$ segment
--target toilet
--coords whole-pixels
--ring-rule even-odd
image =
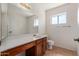
[[[53,49],[54,45],[54,41],[52,40],[48,40],[48,49]]]

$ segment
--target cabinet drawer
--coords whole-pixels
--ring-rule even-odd
[[[22,45],[23,49],[24,50],[29,49],[30,48],[34,46],[35,46],[35,42],[31,42],[27,44],[26,43],[23,47]]]
[[[36,44],[42,43],[42,39],[38,39],[36,42]]]

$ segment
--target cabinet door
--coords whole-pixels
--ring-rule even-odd
[[[44,55],[47,48],[47,38],[43,38],[43,55]]]
[[[42,42],[38,44],[36,50],[36,54],[37,56],[41,56],[42,54]]]

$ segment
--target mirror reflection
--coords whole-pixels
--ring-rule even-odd
[[[1,35],[2,31],[1,26],[2,28],[1,16],[1,3],[0,6],[0,46],[1,44]]]
[[[0,30],[1,28],[0,32],[0,34],[2,29],[2,40],[3,40],[8,37],[12,36],[16,36],[26,34],[37,34],[38,32],[39,24],[39,20],[37,16],[33,14],[32,9],[29,5],[28,9],[26,9],[21,6],[22,4],[21,5],[17,4],[3,4],[1,5],[2,11],[2,15],[1,13],[2,21],[2,26],[0,23]],[[1,18],[0,21],[1,23]]]

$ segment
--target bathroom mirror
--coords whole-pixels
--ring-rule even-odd
[[[2,26],[1,21],[1,3],[0,5],[0,46],[1,44],[1,30],[2,32],[1,28],[1,24]]]
[[[18,4],[4,4],[3,7],[5,6],[6,7],[2,9],[4,10],[2,13],[2,39],[6,39],[4,38],[11,36],[15,36],[25,34],[37,34],[38,32],[39,24],[39,20],[37,16],[32,13],[32,10],[23,10],[23,9],[16,6]]]
[[[32,15],[34,16],[27,17],[28,21],[28,26],[29,24],[28,29],[28,33],[35,34],[39,33],[38,32],[39,24],[39,20],[37,16],[36,15]]]

